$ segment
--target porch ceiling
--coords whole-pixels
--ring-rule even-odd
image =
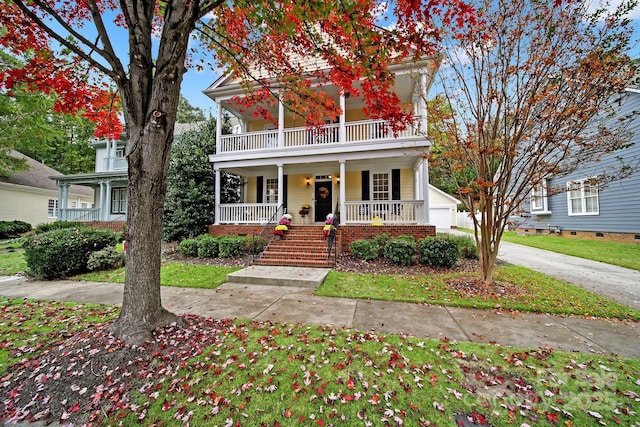
[[[379,159],[368,159],[348,161],[345,163],[346,167],[346,172],[350,172],[366,170],[384,170],[413,168],[418,158],[411,156],[405,156],[403,157],[397,157],[387,158],[382,161]],[[338,161],[325,161],[323,162],[313,162],[293,164],[283,164],[284,175],[339,175],[340,166]],[[263,165],[257,166],[231,168],[221,168],[221,170],[243,176],[277,176],[277,165]]]

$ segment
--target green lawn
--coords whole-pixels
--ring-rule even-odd
[[[570,255],[614,265],[640,270],[640,243],[625,243],[604,241],[588,240],[555,236],[539,236],[535,235],[525,236],[518,235],[514,232],[508,232],[503,235],[503,240],[510,242],[534,247],[568,255]]]
[[[558,352],[546,348],[526,349],[432,340],[320,326],[221,321],[190,316],[188,329],[169,327],[159,330],[154,345],[139,346],[133,351],[109,337],[101,323],[113,319],[118,310],[103,306],[0,298],[0,336],[3,346],[0,352],[0,400],[9,404],[0,410],[0,418],[14,407],[11,396],[29,395],[27,401],[33,399],[32,414],[46,409],[54,414],[49,421],[84,422],[92,416],[95,425],[178,425],[325,426],[351,425],[456,426],[456,417],[472,417],[493,426],[604,425],[632,425],[637,421],[640,369],[640,359]],[[47,396],[47,402],[30,395],[37,386],[39,395]],[[90,329],[90,334],[69,335],[81,329]],[[57,357],[42,352],[48,349],[59,352]]]
[[[9,249],[1,249],[0,256],[0,275],[11,275],[26,271],[27,266],[25,258],[24,260],[23,252],[21,248],[14,249],[13,247]]]
[[[510,310],[625,319],[640,320],[640,311],[631,308],[564,282],[519,266],[503,266],[497,268],[494,276],[497,281],[506,283],[507,291],[502,295],[475,296],[453,289],[446,284],[447,280],[475,275],[456,275],[450,274],[423,276],[368,274],[361,274],[338,272],[331,272],[315,294],[325,296],[411,302],[485,309],[500,308]]]

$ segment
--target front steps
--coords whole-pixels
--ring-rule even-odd
[[[299,267],[330,268],[334,266],[334,258],[333,253],[330,261],[327,260],[328,254],[328,241],[323,235],[323,225],[292,225],[280,240],[272,240],[263,253],[262,256],[254,261],[254,265],[269,266],[290,266]]]

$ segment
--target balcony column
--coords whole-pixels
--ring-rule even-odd
[[[344,92],[340,96],[340,106],[341,110],[339,126],[339,140],[338,142],[342,143],[346,142],[346,98]],[[341,173],[341,178],[343,176]]]
[[[284,125],[285,127],[284,118],[285,112],[284,105],[280,97],[278,100],[278,147],[280,148],[284,147]]]
[[[340,207],[340,216],[345,215],[346,213],[346,161],[341,159],[339,164],[340,176],[340,201],[339,199]],[[343,222],[342,217],[340,222]],[[341,127],[343,122],[341,120]]]
[[[420,170],[421,178],[422,197],[423,203],[423,224],[430,224],[429,199],[429,183],[428,164],[428,160],[425,158],[421,160]]]
[[[216,167],[214,167],[215,173],[215,179],[214,198],[215,196],[214,205],[214,224],[219,226],[220,222],[220,202],[221,188],[220,190],[221,184],[221,175],[220,170]]]
[[[283,204],[284,200],[284,173],[283,169],[284,169],[282,164],[278,164],[277,166],[278,170],[278,181],[277,206],[279,207]]]
[[[419,133],[426,135],[427,131],[427,107],[426,103],[427,91],[427,75],[423,73],[419,75],[421,80],[420,87],[419,99],[420,107],[420,116]]]
[[[215,101],[216,107],[216,154],[220,153],[222,129],[222,109],[221,102],[218,100]],[[216,219],[217,222],[217,216]]]

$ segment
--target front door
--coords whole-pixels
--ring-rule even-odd
[[[328,214],[332,212],[332,181],[315,181],[315,206],[314,213],[315,222],[324,222]]]

